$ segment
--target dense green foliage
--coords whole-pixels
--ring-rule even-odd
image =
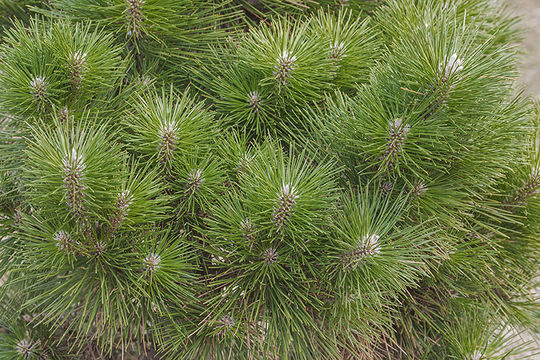
[[[0,359],[452,359],[467,360],[504,359],[527,348],[519,341],[519,332],[533,330],[538,317],[533,281],[538,274],[540,219],[540,109],[517,90],[517,21],[492,0],[373,0],[369,1],[185,0],[7,0],[0,2],[0,232]]]

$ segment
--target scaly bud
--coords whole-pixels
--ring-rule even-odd
[[[141,31],[143,19],[142,8],[145,0],[127,0],[127,9],[128,31],[128,35],[134,38],[138,38],[141,34]]]
[[[129,190],[125,190],[125,191],[119,194],[118,195],[115,205],[115,211],[111,220],[110,223],[112,230],[116,230],[127,217],[129,212],[129,208],[133,200],[133,197]]]
[[[245,173],[249,167],[254,157],[254,156],[247,153],[245,153],[239,161],[238,164],[237,169],[239,173]]]
[[[68,107],[63,107],[60,111],[59,115],[58,116],[59,120],[63,123],[65,123],[69,118],[69,112],[67,108]]]
[[[100,240],[95,243],[95,249],[94,254],[97,255],[101,255],[106,251],[107,247],[107,243],[101,240]]]
[[[386,195],[390,193],[393,187],[393,184],[389,181],[384,181],[386,182],[382,182],[379,187],[383,194]]]
[[[219,320],[219,325],[225,330],[227,330],[231,328],[235,325],[235,321],[233,317],[229,314],[222,316]]]
[[[259,112],[262,106],[262,100],[259,95],[258,91],[253,91],[248,94],[248,101],[247,101],[249,106],[252,110],[251,111],[255,113]]]
[[[451,92],[455,86],[455,82],[453,81],[449,82],[450,79],[457,80],[461,78],[456,76],[464,69],[462,65],[463,61],[457,57],[457,54],[453,54],[449,59],[446,59],[439,64],[438,75],[438,79],[435,80],[436,85],[432,85],[432,91],[436,92],[435,98],[423,114],[423,119],[425,120],[432,116],[436,111],[440,109],[442,105],[446,104]]]
[[[331,53],[331,59],[338,63],[340,61],[346,56],[345,51],[345,46],[343,42],[340,43],[331,45],[330,49]]]
[[[379,236],[375,234],[367,235],[362,237],[357,246],[350,251],[343,254],[342,257],[342,262],[344,269],[348,271],[353,270],[367,258],[373,256],[374,256],[380,252]]]
[[[448,60],[445,60],[439,64],[439,74],[440,78],[443,83],[447,82],[449,79],[456,75],[463,70],[463,61],[456,56],[458,55],[454,53]]]
[[[168,160],[171,160],[173,156],[173,152],[175,148],[176,144],[176,124],[173,122],[166,122],[162,127],[159,132],[160,142],[158,146],[158,150],[164,163]]]
[[[245,239],[249,241],[253,241],[255,237],[254,228],[253,223],[252,225],[251,221],[247,218],[240,222],[240,226],[242,230]]]
[[[277,261],[278,255],[277,250],[273,248],[267,248],[262,255],[263,260],[266,264],[271,265]]]
[[[504,204],[510,205],[514,206],[525,205],[530,198],[534,198],[540,191],[540,167],[538,167],[533,169],[526,182],[512,195],[506,199],[505,198]]]
[[[23,216],[23,214],[19,206],[14,209],[13,220],[13,225],[17,226],[21,224],[22,224]]]
[[[84,192],[86,188],[83,181],[84,179],[84,171],[86,167],[81,156],[77,154],[78,153],[73,147],[71,153],[66,154],[63,161],[63,180],[66,193],[66,202],[73,215],[77,217],[82,217],[85,212],[85,196]]]
[[[412,190],[411,188],[411,193],[416,196],[420,196],[426,192],[427,191],[427,187],[421,182],[420,182],[413,186]]]
[[[23,340],[18,341],[16,345],[16,350],[19,355],[24,359],[30,359],[33,354],[33,349],[35,345],[33,342],[26,339],[21,339]]]
[[[84,80],[84,75],[86,71],[86,58],[87,54],[80,51],[76,51],[71,57],[69,61],[71,69],[71,84],[72,90],[76,90],[80,89],[82,85],[82,81]]]
[[[62,251],[70,251],[72,248],[73,242],[71,238],[68,233],[62,230],[57,232],[54,236],[54,238],[56,242],[56,246]]]
[[[31,93],[39,104],[40,104],[44,101],[45,101],[47,94],[47,87],[48,85],[46,81],[45,77],[35,77],[30,81]]]
[[[291,218],[294,206],[298,197],[295,187],[289,184],[283,184],[281,191],[278,195],[278,204],[274,210],[273,219],[274,223],[278,229],[280,229],[287,224],[290,219]]]
[[[145,258],[143,262],[144,262],[144,266],[145,270],[150,272],[154,272],[160,268],[160,264],[161,260],[160,256],[154,253],[149,253]]]
[[[199,190],[201,185],[205,180],[203,176],[202,178],[202,171],[199,169],[192,169],[188,175],[187,182],[187,188],[189,193],[192,194],[196,194]]]
[[[386,149],[383,158],[387,162],[389,169],[392,169],[396,161],[399,157],[401,155],[404,141],[405,140],[410,129],[410,126],[407,124],[404,125],[402,119],[398,118],[393,120],[389,122],[390,129],[389,130],[389,137],[386,145]]]
[[[277,64],[274,66],[275,70],[273,73],[275,77],[278,81],[281,86],[287,85],[291,76],[291,73],[294,69],[294,62],[296,61],[296,57],[291,54],[290,52],[284,51],[281,55],[277,60]]]

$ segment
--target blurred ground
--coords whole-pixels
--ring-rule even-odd
[[[522,18],[521,26],[524,30],[524,38],[522,46],[525,52],[522,59],[521,70],[521,80],[525,87],[526,93],[540,100],[540,0],[505,0],[513,11]]]
[[[525,89],[526,94],[533,96],[540,101],[540,0],[505,0],[515,14],[521,16],[521,28],[524,30],[522,48],[524,52],[521,64],[521,82]],[[530,341],[536,345],[537,350],[509,358],[508,360],[535,359],[540,359],[539,349],[540,345],[539,334],[530,334],[524,333],[522,336],[524,342]]]

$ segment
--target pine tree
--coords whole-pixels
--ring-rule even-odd
[[[538,303],[533,292],[538,271],[540,210],[540,105],[523,95],[516,84],[519,29],[504,7],[490,0],[368,0],[364,1],[188,0],[53,0],[49,1],[3,1],[0,5],[0,296],[0,359],[457,359],[464,360],[505,359],[535,346],[518,342],[521,331],[535,331]]]

